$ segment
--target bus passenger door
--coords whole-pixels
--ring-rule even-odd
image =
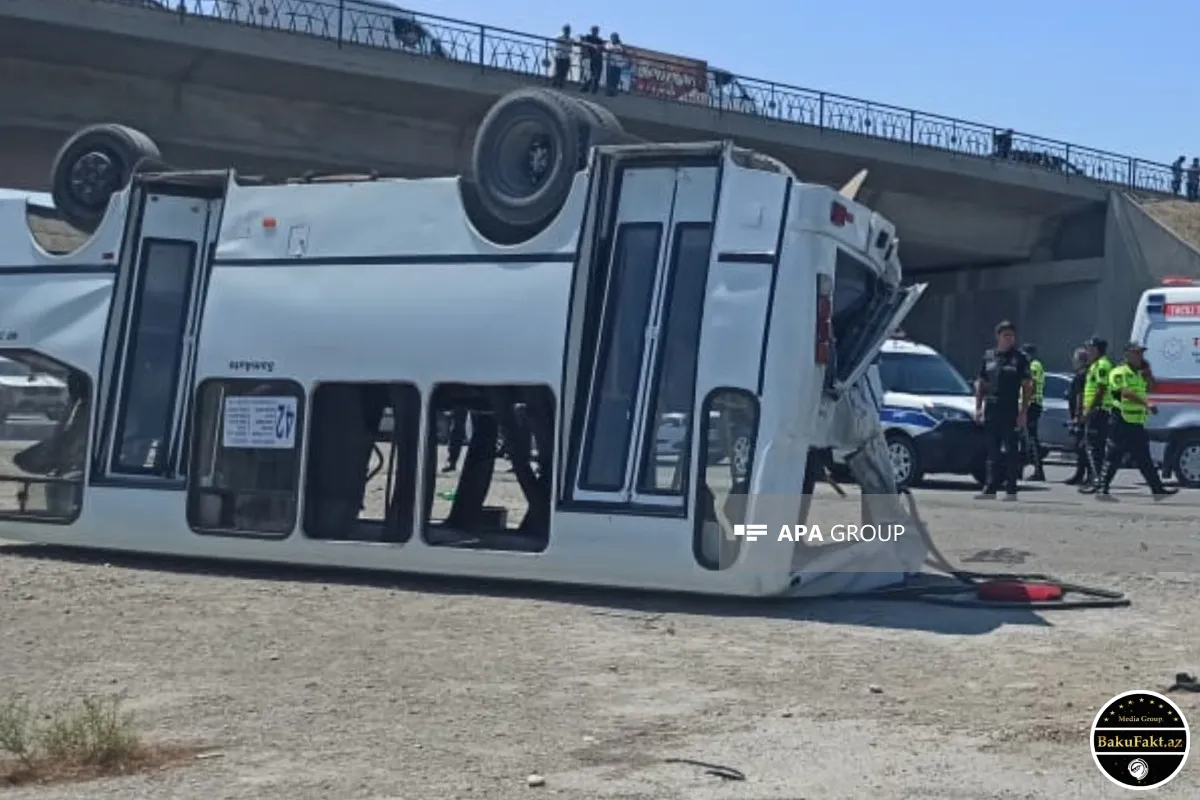
[[[137,210],[122,260],[101,374],[103,407],[93,465],[95,483],[179,481],[187,406],[190,400],[190,377],[204,288],[207,283],[210,247],[218,232],[221,203],[215,190],[207,195],[197,187],[185,188],[146,182],[137,187],[133,207]]]
[[[691,408],[704,277],[708,267],[719,170],[717,159],[711,157],[695,166],[618,166],[611,176],[616,206],[590,262],[589,286],[576,294],[571,313],[580,320],[572,331],[567,351],[578,359],[573,398],[565,421],[571,426],[560,493],[562,501],[636,513],[685,515],[692,435]]]
[[[756,446],[767,343],[772,313],[797,313],[797,309],[774,308],[780,250],[783,244],[794,181],[786,174],[728,166],[723,177],[714,240],[707,278],[694,302],[704,311],[696,336],[699,352],[694,393],[689,399],[696,415],[696,454],[699,483],[717,496],[730,491],[746,492]],[[801,355],[796,353],[797,369],[801,368]]]

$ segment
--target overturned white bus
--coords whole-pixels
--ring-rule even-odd
[[[793,542],[737,540],[730,531],[769,500],[775,512],[802,522],[812,453],[851,428],[878,424],[872,409],[837,427],[837,415],[923,287],[902,289],[894,227],[843,193],[799,181],[782,163],[726,143],[652,144],[634,142],[602,106],[532,88],[501,98],[481,124],[468,177],[430,179],[312,178],[271,185],[232,172],[170,171],[146,136],[114,124],[89,127],[63,145],[53,172],[56,211],[81,234],[74,250],[52,254],[31,233],[23,200],[0,200],[0,353],[67,384],[71,409],[58,421],[10,420],[0,443],[0,538],[160,554],[745,595],[820,593],[820,574],[855,569],[843,556],[805,568]],[[461,469],[448,461],[439,420],[456,414],[472,427]],[[884,564],[879,574],[919,570],[922,550]]]

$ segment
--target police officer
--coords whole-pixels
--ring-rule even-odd
[[[1074,371],[1068,392],[1068,406],[1073,449],[1076,456],[1076,468],[1074,474],[1063,483],[1067,485],[1079,485],[1094,480],[1088,467],[1089,461],[1087,453],[1082,418],[1083,391],[1089,364],[1088,351],[1086,347],[1079,347],[1074,351],[1072,359]]]
[[[986,483],[977,499],[993,499],[1003,478],[1006,500],[1016,500],[1018,479],[1021,470],[1020,435],[1027,422],[1028,407],[1032,399],[1033,385],[1028,358],[1015,346],[1016,336],[1015,326],[1006,319],[995,327],[996,347],[985,352],[975,383],[976,418],[984,424],[988,441],[988,462]]]
[[[1025,442],[1029,452],[1029,461],[1035,466],[1031,481],[1042,482],[1046,481],[1042,460],[1039,432],[1039,424],[1043,408],[1045,380],[1045,367],[1037,356],[1036,345],[1028,343],[1022,346],[1021,350],[1029,360],[1029,364],[1033,385],[1033,399],[1029,406]]]
[[[1084,427],[1085,445],[1088,456],[1089,480],[1080,486],[1079,492],[1092,493],[1096,491],[1102,478],[1110,412],[1113,404],[1107,390],[1109,376],[1114,365],[1107,355],[1107,341],[1098,337],[1093,337],[1084,344],[1088,348],[1089,364],[1084,383],[1082,420]]]
[[[1108,425],[1108,438],[1105,464],[1096,492],[1097,499],[1111,501],[1110,485],[1125,455],[1129,455],[1149,486],[1155,501],[1173,494],[1178,490],[1165,488],[1151,458],[1145,424],[1148,414],[1157,414],[1157,407],[1148,401],[1148,391],[1153,378],[1148,364],[1144,358],[1144,347],[1133,341],[1125,349],[1126,361],[1110,371],[1108,389],[1114,406]]]

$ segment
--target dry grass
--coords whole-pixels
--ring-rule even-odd
[[[1181,200],[1144,199],[1142,204],[1146,211],[1156,220],[1195,248],[1200,249],[1200,203],[1191,203]]]
[[[0,702],[0,787],[82,780],[161,768],[193,757],[197,749],[180,746],[147,745],[140,738],[133,715],[122,711],[120,698],[88,696],[77,703],[47,711],[35,708],[25,699],[14,696]]]

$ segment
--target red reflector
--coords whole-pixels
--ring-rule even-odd
[[[1054,601],[1062,598],[1064,594],[1062,587],[1054,584],[1011,580],[995,580],[980,584],[976,589],[978,597],[982,600],[996,602],[1028,602],[1033,603]]]
[[[1191,286],[1196,285],[1197,282],[1193,279],[1182,276],[1168,276],[1161,279],[1161,284],[1165,286]]]
[[[830,345],[832,339],[831,324],[831,316],[832,304],[830,294],[823,290],[822,281],[818,276],[818,287],[816,317],[815,348],[814,359],[816,364],[821,365],[828,364]]]
[[[839,203],[835,202],[831,204],[830,218],[830,222],[837,227],[842,227],[847,224],[854,222],[854,216],[846,207]]]

